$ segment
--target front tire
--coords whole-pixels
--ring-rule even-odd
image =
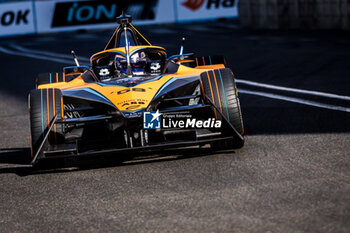
[[[58,115],[58,119],[62,118],[63,112],[63,102],[61,90],[57,89],[38,89],[30,91],[29,100],[30,123],[31,125],[31,157],[33,158],[37,152],[56,115]],[[63,126],[60,124],[55,124],[52,129],[48,137],[47,141],[44,145],[42,151],[46,149],[50,143],[52,145],[62,143],[64,139],[63,136]]]
[[[225,117],[242,137],[244,133],[244,129],[242,116],[240,104],[238,96],[237,88],[235,83],[234,76],[230,69],[226,68],[227,69],[220,69],[208,71],[201,74],[202,90],[205,96],[202,98],[209,98],[210,100],[216,107],[221,113],[217,113],[215,109],[214,111],[218,118],[221,114]],[[235,149],[243,147],[244,143],[244,140],[233,140],[222,142],[212,143],[212,148],[215,150],[220,150]]]

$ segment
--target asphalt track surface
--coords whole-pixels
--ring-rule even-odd
[[[213,154],[207,148],[170,151],[162,155],[153,154],[136,158],[102,157],[71,161],[70,168],[37,172],[28,167],[29,145],[29,124],[27,106],[27,95],[34,86],[36,75],[43,72],[60,71],[64,65],[73,65],[69,55],[72,48],[85,61],[92,53],[102,50],[112,31],[98,31],[86,33],[72,33],[0,40],[0,183],[0,232],[350,232],[350,226],[350,76],[350,33],[331,31],[251,31],[238,28],[233,21],[195,24],[138,27],[152,43],[163,46],[172,54],[178,53],[180,40],[183,35],[187,37],[185,52],[194,52],[199,55],[223,54],[239,80],[238,84],[246,132],[246,143],[243,149]]]

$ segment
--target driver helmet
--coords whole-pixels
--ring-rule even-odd
[[[132,71],[134,75],[143,75],[145,74],[146,58],[146,54],[143,52],[133,54],[130,58],[130,63]],[[121,72],[123,73],[127,73],[127,61],[125,57],[120,55],[116,55],[115,60],[116,69]]]

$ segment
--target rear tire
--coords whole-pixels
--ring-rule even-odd
[[[235,83],[234,76],[230,69],[226,68],[227,69],[220,69],[208,71],[201,74],[202,87],[204,95],[205,93],[204,99],[209,98],[210,100],[216,107],[226,118],[237,131],[241,135],[243,136],[244,130],[240,104],[238,96],[237,88]],[[244,140],[231,140],[233,141],[228,141],[212,143],[212,148],[215,150],[220,150],[235,149],[243,147],[244,143]],[[215,112],[219,120],[221,118],[221,114],[216,112],[216,109]]]
[[[63,110],[62,95],[61,90],[57,89],[39,89],[30,91],[29,100],[30,123],[31,125],[31,155],[33,159],[38,150],[45,136],[48,131],[53,120],[56,114],[58,115],[58,119],[62,118]],[[53,145],[62,143],[64,139],[63,134],[63,126],[60,124],[55,124],[52,129],[48,137],[47,142],[43,145],[43,150],[48,147],[49,144]]]
[[[63,73],[59,72],[53,72],[51,73],[43,73],[38,75],[36,82],[37,87],[40,85],[56,83],[61,82],[68,82],[74,79],[76,77],[74,76],[67,76]]]

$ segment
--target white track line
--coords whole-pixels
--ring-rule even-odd
[[[11,44],[10,47],[15,49],[19,51],[32,53],[36,54],[43,55],[51,56],[55,58],[56,57],[67,59],[73,59],[72,55],[62,54],[51,52],[39,50],[37,50],[25,48],[21,46],[15,44]],[[78,56],[78,59],[84,62],[90,62],[89,58],[83,57]]]
[[[73,60],[66,60],[58,58],[44,56],[33,54],[29,54],[16,51],[13,51],[0,46],[0,52],[6,53],[7,54],[19,56],[26,57],[28,57],[42,60],[49,61],[47,60],[60,63],[73,65]]]
[[[293,97],[289,97],[280,95],[262,92],[252,91],[241,89],[239,89],[238,92],[242,94],[246,94],[260,96],[269,98],[274,99],[282,100],[311,106],[328,109],[341,111],[346,112],[350,112],[350,108],[348,108],[340,106],[333,105],[320,103],[319,102],[311,101]]]
[[[325,97],[350,101],[350,97],[348,96],[339,95],[335,94],[328,93],[316,91],[303,90],[303,89],[290,88],[286,87],[273,85],[262,83],[255,82],[246,80],[236,79],[236,82],[248,85],[262,87],[266,88],[271,89],[286,91],[298,93],[307,94],[312,95]]]

